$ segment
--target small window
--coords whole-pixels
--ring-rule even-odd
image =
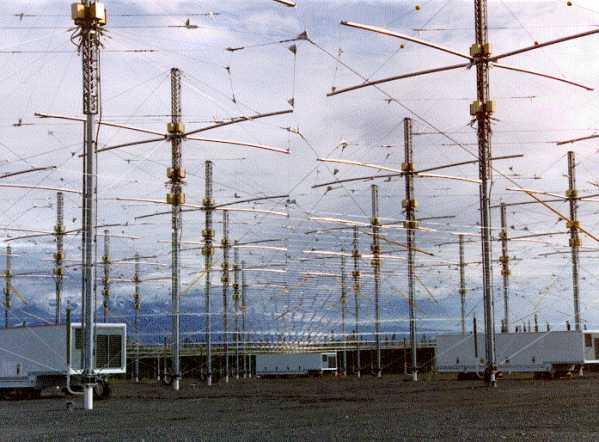
[[[325,354],[323,354],[322,357],[322,362],[325,362],[326,363],[328,359],[327,355]]]
[[[534,355],[532,358],[532,363],[536,363],[536,358]]]
[[[585,346],[587,347],[591,347],[593,346],[593,342],[592,335],[590,334],[586,334],[584,335],[585,339]]]
[[[329,356],[328,361],[328,368],[337,368],[336,360],[336,356]]]

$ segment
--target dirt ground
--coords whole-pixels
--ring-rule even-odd
[[[599,440],[599,376],[593,375],[571,380],[547,381],[524,379],[505,379],[494,389],[483,386],[481,382],[431,379],[412,384],[399,376],[351,378],[291,379],[251,379],[210,386],[186,382],[179,393],[154,384],[115,384],[111,399],[97,402],[94,412],[83,412],[80,398],[69,399],[61,394],[45,393],[43,399],[20,401],[12,400],[0,401],[0,441],[25,440],[129,440],[133,441],[172,440],[232,441],[237,440],[267,441],[306,440],[317,441],[348,440]],[[73,401],[73,410],[67,411],[67,401]]]

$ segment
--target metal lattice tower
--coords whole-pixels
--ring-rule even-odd
[[[236,359],[235,367],[236,379],[239,379],[240,371],[240,356],[239,352],[240,348],[240,329],[239,324],[240,302],[240,275],[239,252],[238,248],[234,247],[233,284],[233,295],[235,318],[235,361]],[[234,245],[236,246],[238,242],[234,240]]]
[[[572,274],[573,290],[574,316],[575,330],[579,332],[582,328],[581,325],[580,306],[579,283],[579,249],[581,242],[579,235],[579,230],[580,224],[578,220],[578,193],[576,187],[576,174],[575,153],[569,150],[568,155],[568,174],[569,186],[566,195],[569,203],[570,219],[567,226],[570,232],[569,244],[571,249]]]
[[[502,254],[500,258],[501,268],[501,273],[503,281],[504,312],[504,315],[502,331],[509,334],[510,328],[510,324],[509,317],[510,319],[509,298],[509,280],[510,272],[508,248],[507,219],[506,207],[505,203],[501,203],[500,208],[501,228],[500,235]]]
[[[372,237],[372,242],[371,249],[373,256],[371,263],[374,275],[374,292],[375,314],[375,327],[376,365],[377,377],[382,377],[381,345],[380,334],[380,266],[380,250],[379,231],[380,227],[379,212],[379,197],[377,185],[371,185],[372,201],[372,215],[371,219]]]
[[[490,385],[495,386],[496,359],[495,348],[494,307],[492,271],[492,247],[490,205],[491,179],[490,175],[491,169],[490,161],[491,153],[491,115],[495,108],[495,103],[490,100],[489,73],[490,55],[491,49],[488,41],[487,6],[487,0],[474,0],[475,12],[475,35],[476,39],[470,50],[470,54],[473,58],[473,63],[476,67],[477,99],[471,106],[471,113],[477,122],[479,178],[481,182],[479,189],[482,257],[483,293],[485,328],[485,354],[487,379]]]
[[[459,250],[459,281],[460,285],[459,289],[460,301],[460,307],[461,329],[462,335],[466,336],[465,309],[465,300],[467,291],[465,281],[465,270],[464,247],[464,235],[459,234],[458,238]]]
[[[6,265],[4,276],[5,280],[5,286],[4,290],[5,300],[4,304],[5,318],[5,328],[8,328],[9,324],[9,314],[12,307],[12,302],[11,298],[13,289],[12,288],[12,249],[9,245],[6,248],[5,266]]]
[[[104,275],[102,280],[103,286],[103,319],[105,323],[108,321],[109,312],[110,308],[110,297],[111,293],[110,288],[110,273],[111,269],[110,248],[110,234],[109,230],[104,230],[104,255],[102,256],[102,260]]]
[[[354,302],[355,333],[356,345],[356,374],[359,379],[361,372],[360,343],[361,339],[359,322],[360,318],[360,292],[361,288],[360,267],[360,263],[361,255],[359,251],[359,229],[357,225],[353,227],[353,248],[352,252],[353,264],[353,269],[352,276],[353,280]]]
[[[84,344],[83,349],[83,370],[82,383],[84,387],[84,409],[89,410],[93,409],[93,388],[96,382],[94,370],[95,312],[95,298],[94,294],[95,280],[95,240],[96,202],[94,196],[97,189],[95,165],[97,126],[97,115],[100,111],[101,105],[100,57],[101,39],[106,20],[106,12],[103,4],[90,0],[84,0],[80,3],[76,3],[71,6],[72,17],[76,26],[75,33],[71,39],[76,42],[82,61],[82,69],[83,91],[82,95],[83,113],[86,117],[84,128],[83,182],[82,213],[82,306],[83,312],[82,323]]]
[[[56,251],[54,254],[54,260],[55,266],[53,272],[55,283],[56,292],[55,299],[55,324],[58,325],[61,321],[62,296],[64,277],[64,260],[65,256],[64,251],[64,236],[65,232],[64,221],[64,197],[62,192],[57,192],[57,201],[56,224],[54,228],[54,231],[56,239]]]
[[[347,288],[346,281],[345,250],[341,249],[340,265],[340,269],[341,291],[341,334],[343,342],[343,376],[347,376],[347,346],[346,323],[346,319],[347,299],[346,294]]]
[[[214,203],[213,198],[213,163],[210,161],[205,161],[205,195],[203,203],[203,208],[205,215],[205,228],[202,234],[204,241],[204,246],[202,252],[204,259],[205,283],[205,303],[207,356],[207,384],[212,385],[212,336],[210,299],[212,262],[214,237],[213,220]]]
[[[405,157],[402,165],[405,181],[405,198],[402,203],[405,213],[406,219],[403,226],[406,230],[407,246],[408,282],[410,328],[411,362],[412,378],[413,382],[417,380],[417,348],[416,329],[415,306],[415,274],[414,265],[415,231],[418,227],[418,222],[415,217],[415,212],[417,203],[414,197],[414,177],[413,173],[415,170],[413,159],[412,122],[411,118],[404,118],[404,139]]]
[[[171,122],[167,124],[167,130],[171,144],[171,166],[167,171],[167,176],[170,181],[170,191],[167,195],[167,203],[171,204],[171,286],[172,308],[172,367],[173,387],[175,391],[179,390],[181,374],[180,365],[180,291],[181,287],[179,258],[182,229],[181,205],[185,203],[185,195],[183,188],[186,172],[182,165],[182,135],[184,131],[184,126],[182,122],[181,85],[181,70],[172,67],[170,75],[171,79]]]
[[[137,252],[134,257],[135,261],[134,274],[133,278],[134,286],[134,321],[135,343],[135,364],[134,368],[135,382],[138,383],[140,378],[139,375],[139,350],[140,346],[139,323],[139,317],[141,306],[141,302],[140,285],[141,281],[140,272],[140,264],[139,262],[140,258]]]
[[[230,247],[229,240],[229,216],[228,211],[224,210],[223,213],[223,238],[221,243],[223,251],[222,276],[221,280],[223,287],[223,336],[224,348],[225,370],[225,382],[229,382],[229,352],[228,321],[228,301],[229,279],[229,251]]]

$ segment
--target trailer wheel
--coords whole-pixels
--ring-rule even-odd
[[[163,375],[161,380],[163,385],[168,386],[170,386],[172,383],[174,379],[174,377],[171,372],[171,369],[170,369]]]
[[[102,400],[107,399],[110,397],[111,391],[110,386],[105,381],[101,380],[100,380],[95,384],[94,389],[94,398],[98,400]]]

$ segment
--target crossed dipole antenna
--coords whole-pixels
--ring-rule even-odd
[[[477,126],[479,170],[480,185],[479,190],[483,271],[482,273],[485,328],[485,379],[489,386],[496,386],[496,365],[493,293],[492,287],[490,195],[491,153],[491,116],[496,108],[495,102],[490,99],[490,89],[489,72],[491,67],[509,70],[558,81],[588,90],[593,90],[589,86],[541,72],[504,64],[500,60],[559,43],[599,33],[597,29],[535,44],[496,55],[492,55],[492,48],[488,40],[488,17],[486,0],[474,0],[475,43],[470,47],[469,54],[383,28],[354,22],[342,21],[342,25],[397,38],[427,47],[465,59],[466,62],[442,67],[424,70],[372,81],[366,81],[361,84],[331,91],[327,96],[331,96],[392,81],[458,69],[475,67],[477,99],[470,105],[470,113]],[[532,198],[539,199],[532,194],[528,193]]]
[[[172,166],[166,171],[171,185],[166,200],[142,200],[150,203],[166,204],[171,206],[170,212],[172,219],[172,236],[171,240],[172,254],[172,322],[173,336],[172,345],[173,349],[172,366],[173,389],[179,390],[181,373],[180,368],[180,270],[179,259],[182,224],[181,212],[184,207],[204,211],[206,218],[206,228],[203,233],[206,244],[203,252],[206,262],[205,276],[206,290],[207,328],[210,329],[209,300],[210,275],[213,231],[211,226],[212,214],[216,208],[212,196],[212,162],[206,162],[206,195],[202,205],[187,204],[183,188],[187,174],[182,163],[182,149],[184,141],[194,141],[248,147],[288,155],[289,149],[241,141],[199,137],[196,134],[244,122],[292,113],[293,109],[236,117],[191,130],[186,130],[182,120],[181,71],[177,67],[170,70],[171,84],[171,120],[166,126],[166,132],[98,120],[97,125],[132,131],[154,136],[151,138],[94,149],[96,154],[139,145],[145,145],[157,142],[170,141],[172,148]],[[51,118],[86,123],[86,119],[75,116],[35,113],[39,118]],[[208,372],[207,382],[211,385],[211,345],[208,341]],[[254,211],[248,208],[227,209],[222,210]],[[206,338],[210,341],[210,332]],[[141,200],[133,198],[128,200]],[[86,153],[80,156],[86,157]]]
[[[435,43],[392,31],[381,27],[367,25],[349,21],[341,21],[341,25],[389,36],[424,46],[468,60],[466,62],[408,73],[365,82],[357,85],[334,89],[326,95],[333,96],[367,87],[403,79],[464,68],[471,69],[476,63],[478,57],[484,57],[490,66],[545,78],[558,81],[582,88],[588,91],[593,91],[592,87],[560,77],[537,71],[497,62],[500,60],[545,47],[599,33],[599,29],[579,33],[532,45],[495,55],[491,55],[491,46],[488,42],[485,47],[478,47],[476,43],[470,48],[470,54],[442,46]]]
[[[122,148],[170,140],[175,136],[184,140],[233,145],[253,148],[271,151],[284,154],[289,154],[289,149],[279,148],[262,144],[252,143],[240,141],[198,137],[192,136],[195,134],[243,122],[292,113],[293,109],[246,116],[236,117],[207,126],[186,132],[180,132],[158,131],[142,128],[130,126],[123,124],[104,121],[98,121],[98,125],[153,135],[155,137],[146,139],[104,147],[96,150],[96,154]],[[35,113],[34,115],[41,118],[49,118],[80,122],[85,122],[85,119],[80,117],[42,113]]]

